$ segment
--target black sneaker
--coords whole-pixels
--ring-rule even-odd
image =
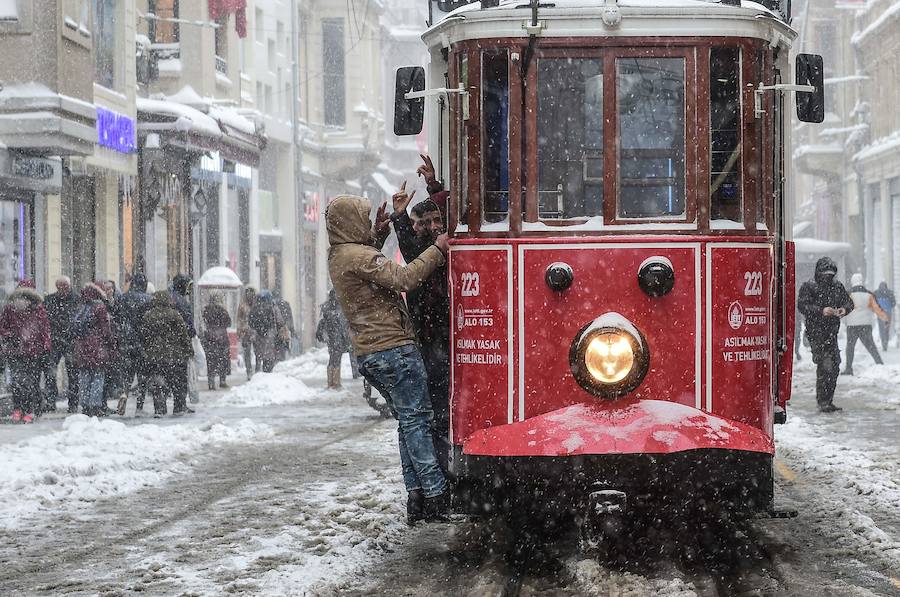
[[[413,525],[418,522],[425,520],[425,511],[424,513],[425,497],[423,491],[419,489],[408,492],[407,509],[407,522],[409,525]]]
[[[424,518],[423,520],[427,522],[445,522],[449,521],[448,515],[450,514],[450,494],[449,490],[445,490],[444,492],[436,496],[424,498],[424,506],[423,510]]]
[[[832,404],[820,407],[819,411],[823,413],[831,413],[835,412],[842,411],[842,408]]]

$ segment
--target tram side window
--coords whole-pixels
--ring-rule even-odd
[[[723,220],[742,221],[741,131],[740,78],[740,49],[731,47],[711,48],[710,56],[710,220]]]
[[[538,63],[537,149],[538,153],[539,217],[544,219],[595,216],[602,215],[603,191],[603,109],[602,100],[603,80],[601,60],[592,58],[580,59],[541,59]]]
[[[456,195],[458,199],[458,219],[459,225],[468,226],[468,137],[467,122],[468,112],[465,102],[469,101],[468,97],[462,94],[455,94],[457,105],[456,113],[457,149],[457,168]],[[458,73],[459,83],[463,89],[469,89],[468,64],[468,56],[464,53],[458,56]]]
[[[482,163],[483,220],[488,223],[503,221],[508,216],[509,202],[509,72],[507,51],[482,54],[482,65],[483,157]]]
[[[619,218],[663,218],[683,216],[685,211],[685,60],[681,58],[639,58],[629,57],[616,59],[616,72],[619,157],[618,200],[617,214]]]

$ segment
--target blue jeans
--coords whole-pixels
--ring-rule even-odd
[[[104,386],[105,374],[103,370],[87,369],[81,369],[79,372],[79,381],[78,385],[80,402],[83,409],[98,408],[107,406],[104,400]]]
[[[446,480],[437,460],[431,429],[433,414],[428,393],[427,376],[420,353],[414,344],[400,347],[358,357],[359,372],[383,395],[399,422],[398,431],[401,462],[404,481],[407,491],[421,489],[426,497],[434,497],[446,491]]]

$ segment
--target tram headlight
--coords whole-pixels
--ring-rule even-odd
[[[649,352],[646,341],[638,329],[629,321],[618,313],[610,312],[599,317],[581,329],[572,344],[570,351],[570,366],[576,380],[585,390],[600,397],[611,398],[621,396],[635,389],[643,380],[649,367]]]

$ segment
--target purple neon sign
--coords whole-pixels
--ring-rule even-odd
[[[119,114],[98,106],[96,110],[96,126],[98,134],[98,144],[121,153],[133,153],[136,145],[135,136],[135,127],[134,120],[126,116]]]

